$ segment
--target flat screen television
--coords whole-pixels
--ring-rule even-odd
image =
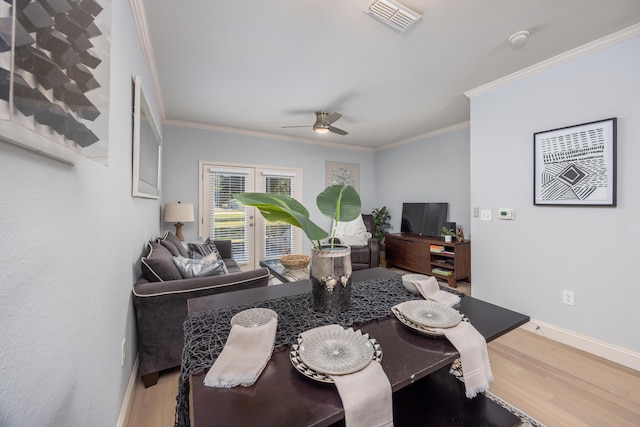
[[[401,232],[434,237],[438,237],[441,235],[442,227],[448,225],[447,219],[448,213],[448,203],[444,202],[433,203],[432,201],[425,203],[403,203],[401,226]]]

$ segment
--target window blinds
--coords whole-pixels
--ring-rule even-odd
[[[295,253],[294,236],[295,228],[288,224],[268,222],[262,219],[264,227],[263,227],[265,234],[263,242],[263,255],[265,259],[279,258],[283,254]],[[290,196],[295,195],[295,173],[277,171],[265,170],[261,174],[261,188],[263,192],[273,194],[284,194]]]
[[[239,263],[247,262],[249,257],[248,236],[247,208],[241,205],[234,199],[234,195],[246,191],[249,171],[240,170],[210,169],[211,203],[210,210],[210,238],[222,240],[228,239],[232,241],[234,258]]]

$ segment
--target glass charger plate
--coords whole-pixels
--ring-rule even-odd
[[[350,328],[345,330],[341,327],[305,332],[305,337],[299,349],[299,356],[306,365],[317,372],[333,375],[344,375],[356,372],[367,366],[372,361],[373,348],[370,343],[367,336],[363,335],[361,331],[355,331]]]
[[[408,319],[415,323],[426,327],[441,328],[448,328],[453,327],[460,323],[462,316],[458,311],[452,308],[436,302],[427,300],[414,300],[404,302],[395,307]]]
[[[299,355],[299,349],[303,341],[301,336],[297,336],[297,343],[292,345],[290,351],[290,361],[296,370],[305,376],[315,381],[326,383],[335,383],[332,377],[326,374],[318,372],[307,366],[302,360]],[[381,362],[383,353],[379,344],[374,338],[369,337],[368,340],[373,348],[372,361]]]
[[[264,308],[252,308],[240,312],[233,316],[230,321],[231,325],[237,325],[249,328],[259,327],[268,323],[272,319],[277,317],[277,313],[272,310]]]
[[[392,311],[401,323],[413,330],[425,335],[432,336],[443,336],[444,333],[435,329],[430,329],[415,323],[405,317],[396,307],[392,307]]]
[[[413,322],[409,319],[404,316],[396,307],[392,307],[392,311],[398,320],[406,326],[415,331],[424,335],[435,337],[445,336],[444,335],[443,329],[432,328],[428,328]],[[462,321],[469,321],[469,319],[463,316]]]

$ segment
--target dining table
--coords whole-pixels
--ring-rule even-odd
[[[292,300],[298,305],[310,296],[311,284],[308,279],[284,284],[212,295],[188,300],[188,317],[185,323],[185,344],[175,425],[210,426],[344,426],[344,411],[340,397],[334,384],[317,381],[295,369],[290,359],[290,345],[276,346],[270,360],[255,384],[249,387],[217,388],[204,386],[203,380],[215,357],[209,358],[213,341],[224,344],[224,332],[209,331],[210,325],[191,330],[188,326],[190,318],[208,319],[254,307],[279,307],[280,303]],[[352,272],[353,295],[364,291],[369,305],[375,305],[381,300],[379,309],[365,320],[358,314],[337,317],[327,316],[326,322],[362,330],[377,341],[382,352],[381,365],[391,384],[395,426],[458,425],[482,425],[509,426],[518,424],[519,417],[482,394],[470,399],[465,396],[464,385],[449,369],[459,357],[458,350],[444,337],[421,334],[405,325],[393,315],[390,304],[397,300],[422,298],[406,291],[402,284],[402,275],[384,268],[374,268]],[[455,307],[489,342],[527,322],[528,316],[440,286],[444,290],[459,294],[462,300]],[[278,323],[281,335],[296,332],[295,327]],[[322,324],[324,316],[311,314],[312,320]]]

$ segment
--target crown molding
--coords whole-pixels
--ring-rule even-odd
[[[363,151],[375,151],[375,148],[369,147],[365,147],[348,144],[314,140],[310,139],[293,137],[281,135],[235,128],[184,121],[180,121],[171,119],[166,119],[163,124],[170,126],[174,126],[222,132],[254,137],[284,141],[296,142],[335,148]]]
[[[158,74],[155,59],[153,52],[151,39],[149,34],[145,8],[142,0],[129,0],[134,21],[139,37],[145,62],[151,75],[152,83],[154,89],[155,97],[157,101],[162,121],[166,118],[165,113],[164,104],[160,87]]]
[[[481,95],[520,80],[543,72],[560,65],[577,59],[620,43],[640,35],[640,24],[636,24],[606,36],[533,65],[484,85],[478,87],[465,92],[464,95],[471,98]]]
[[[443,128],[423,134],[379,147],[375,150],[378,151],[383,150],[421,140],[444,134],[461,129],[470,127],[470,121],[467,121]]]

